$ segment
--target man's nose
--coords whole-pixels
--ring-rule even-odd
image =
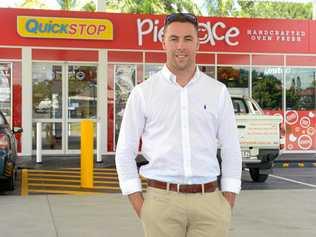
[[[184,47],[184,41],[183,40],[179,40],[177,44],[177,49],[183,49]]]

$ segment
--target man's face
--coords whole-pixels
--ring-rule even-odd
[[[174,22],[167,26],[163,39],[162,43],[163,47],[166,51],[167,57],[167,64],[171,70],[183,70],[187,69],[192,66],[195,66],[195,62],[196,52],[199,47],[199,42],[196,29],[191,23],[185,22]]]

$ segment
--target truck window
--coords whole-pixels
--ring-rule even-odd
[[[255,104],[253,103],[252,102],[252,106],[255,112],[258,112],[258,110]]]
[[[232,98],[232,100],[235,114],[236,113],[248,113],[248,110],[243,99],[239,98]]]

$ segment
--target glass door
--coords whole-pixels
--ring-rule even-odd
[[[32,72],[33,76],[33,90],[32,94],[33,100],[33,150],[36,150],[36,122],[42,122],[42,150],[43,154],[79,154],[80,150],[80,121],[83,119],[90,119],[96,122],[97,108],[97,66],[84,64],[57,64],[51,63],[38,62],[34,63]]]
[[[33,132],[33,150],[36,150],[36,122],[42,122],[42,145],[43,153],[62,153],[64,145],[63,128],[63,92],[63,65],[59,64],[45,63],[33,63],[32,70],[32,104]]]
[[[96,122],[97,110],[97,65],[86,65],[72,64],[67,66],[67,93],[66,114],[67,114],[65,123],[67,124],[66,130],[67,132],[67,148],[66,146],[67,153],[78,153],[80,149],[80,121],[83,119],[89,119]],[[94,132],[95,135],[94,140],[94,148],[96,145],[96,133]],[[94,123],[94,131],[96,131],[96,123]]]

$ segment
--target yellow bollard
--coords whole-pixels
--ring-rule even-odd
[[[80,162],[81,170],[81,187],[84,188],[93,188],[93,163],[94,165],[93,158],[93,122],[90,120],[82,120],[80,124],[81,130],[81,158]]]

